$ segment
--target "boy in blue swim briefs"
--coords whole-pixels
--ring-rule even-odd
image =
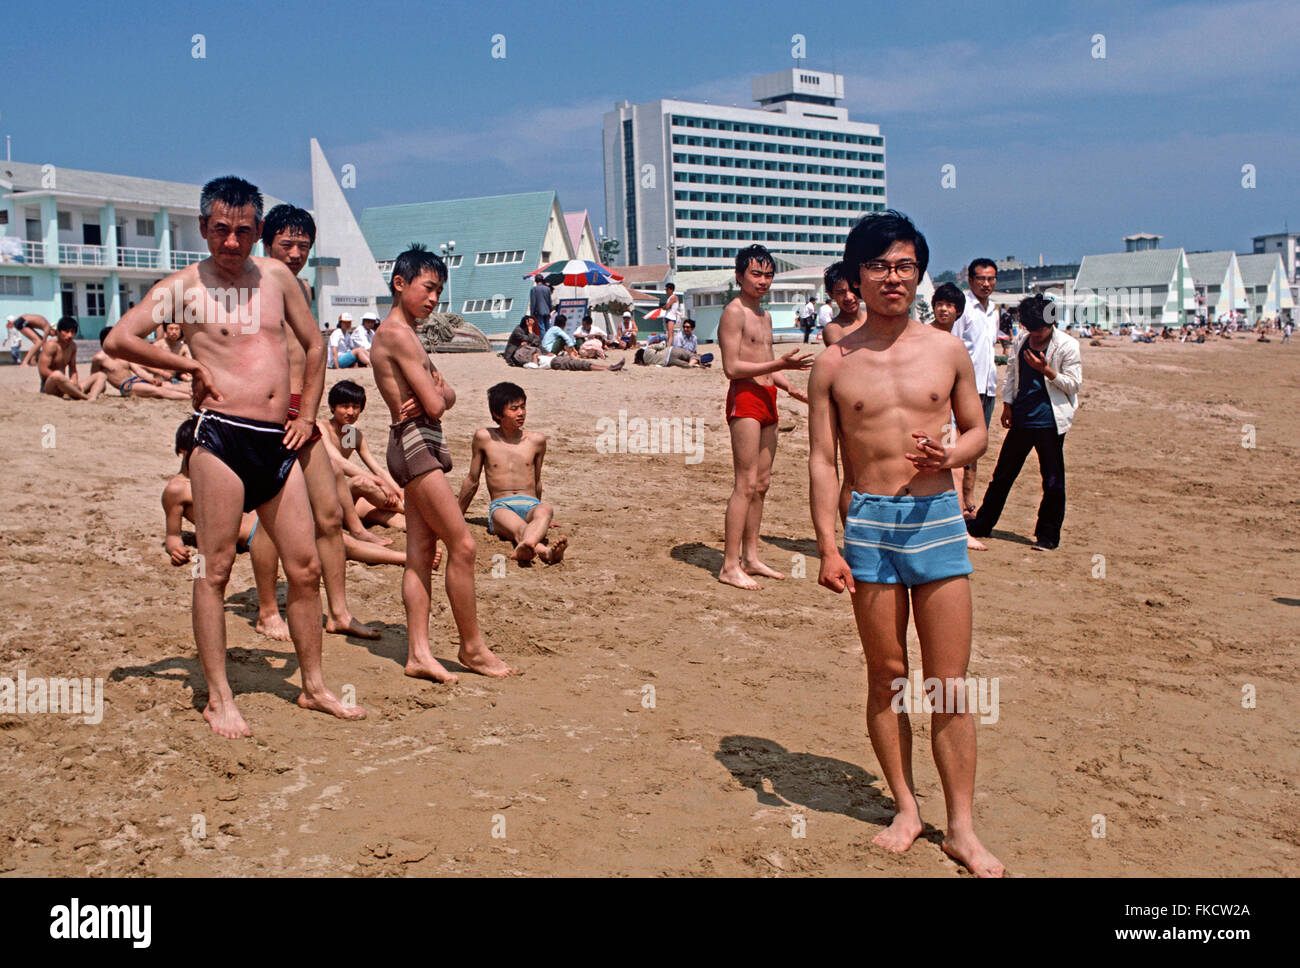
[[[508,537],[515,545],[514,559],[522,565],[530,563],[535,557],[550,565],[562,561],[568,538],[562,534],[552,540],[547,537],[554,516],[552,506],[541,502],[541,473],[548,440],[543,433],[523,430],[526,417],[526,395],[522,388],[512,382],[501,382],[488,389],[489,412],[498,427],[478,429],[473,437],[471,463],[459,495],[460,508],[464,513],[477,492],[480,478],[485,472],[490,500],[488,525],[490,533]]]
[[[867,307],[867,321],[824,351],[813,366],[809,382],[811,508],[821,561],[819,583],[837,592],[849,589],[868,670],[867,720],[870,739],[898,809],[892,823],[872,841],[893,853],[906,851],[923,830],[911,767],[911,731],[906,712],[896,709],[897,682],[908,677],[906,634],[909,606],[916,619],[924,675],[959,687],[965,680],[971,645],[971,600],[965,526],[951,471],[982,455],[988,441],[970,359],[958,338],[908,317],[918,283],[929,261],[926,239],[904,215],[891,211],[867,215],[847,236],[844,269]],[[976,755],[974,720],[964,706],[940,704],[932,716],[932,746],[945,797],[948,823],[942,849],[979,876],[1001,876],[1004,867],[974,835],[972,812]],[[835,542],[840,487],[834,462],[837,433],[853,477],[842,555]]]

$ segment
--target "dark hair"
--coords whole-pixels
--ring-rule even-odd
[[[695,320],[691,318],[688,318],[682,321],[682,325],[684,326],[688,324],[693,328],[695,328],[696,324]]]
[[[861,264],[878,258],[896,242],[913,244],[919,274],[924,274],[928,266],[929,254],[928,245],[924,236],[907,216],[893,209],[864,215],[852,228],[846,240],[843,259],[844,269],[850,285],[860,296],[859,287]]]
[[[670,289],[675,290],[675,283],[671,282],[665,283],[665,289],[668,290]]]
[[[567,316],[563,314],[557,314],[554,322],[552,325],[562,328],[564,328],[567,322]]]
[[[967,270],[967,274],[968,280],[973,279],[975,272],[979,269],[985,268],[992,269],[996,278],[997,272],[997,267],[995,262],[986,258],[977,258],[970,263]]]
[[[950,282],[945,282],[936,288],[931,298],[931,306],[941,301],[955,306],[958,315],[963,313],[965,305],[965,297],[959,287]]]
[[[79,331],[79,323],[75,317],[65,315],[59,319],[56,325],[56,331],[61,332],[73,332],[75,333]]]
[[[263,223],[262,240],[264,247],[269,251],[277,235],[285,231],[296,230],[306,234],[313,245],[316,237],[316,225],[310,213],[305,210],[292,205],[282,203],[275,206],[267,213]]]
[[[739,250],[735,258],[735,271],[738,275],[744,273],[752,261],[760,268],[770,267],[775,269],[775,261],[767,248],[759,244],[752,244]]]
[[[174,439],[174,448],[177,455],[190,453],[194,446],[194,435],[198,417],[196,413],[183,421],[177,428]]]
[[[99,333],[99,341],[102,347],[111,330],[111,327],[103,327]]]
[[[1020,324],[1026,329],[1032,332],[1040,329],[1045,326],[1054,325],[1057,310],[1054,302],[1041,294],[1036,294],[1022,300],[1018,307]]]
[[[233,176],[224,176],[211,180],[202,187],[200,199],[200,215],[205,218],[210,217],[213,203],[220,202],[232,208],[236,209],[251,205],[254,209],[255,221],[260,223],[263,218],[263,198],[259,190],[246,180]]]
[[[527,321],[531,319],[536,322],[536,317],[530,313],[522,316],[520,321],[520,325],[526,325]]]
[[[434,274],[445,284],[448,277],[448,271],[445,262],[436,254],[429,251],[421,243],[411,243],[407,249],[399,255],[395,261],[390,282],[390,293],[395,296],[397,291],[395,285],[396,279],[400,276],[408,285],[420,277],[426,271]]]
[[[634,354],[634,364],[644,364],[644,348],[638,348]]]
[[[826,268],[823,277],[824,288],[829,299],[836,284],[840,281],[846,281],[852,289],[854,280],[849,278],[843,261],[836,261]]]
[[[584,324],[593,322],[593,318],[590,313],[586,313],[584,316],[582,321]]]
[[[366,403],[366,396],[365,389],[351,380],[343,380],[333,385],[330,389],[327,400],[329,406],[333,407],[349,403],[357,403],[363,410]]]
[[[489,410],[493,419],[499,423],[507,406],[517,402],[526,402],[526,394],[523,388],[512,382],[499,382],[488,389],[487,394]]]

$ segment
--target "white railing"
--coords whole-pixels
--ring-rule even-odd
[[[58,263],[64,265],[77,265],[102,266],[106,264],[106,247],[99,245],[74,244],[60,243],[58,247]]]
[[[181,269],[189,265],[199,262],[208,257],[209,253],[183,250],[173,250],[171,254],[171,270],[173,271]]]
[[[152,270],[159,270],[161,263],[161,254],[159,250],[150,248],[126,247],[117,247],[118,263],[119,267]]]

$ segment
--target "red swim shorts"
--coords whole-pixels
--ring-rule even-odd
[[[761,426],[768,426],[777,423],[778,417],[776,402],[777,396],[777,386],[765,386],[748,379],[730,382],[726,403],[726,416],[728,423],[737,418],[752,418],[758,420]]]
[[[288,414],[288,421],[296,420],[300,416],[301,394],[295,393],[291,393]],[[312,435],[306,443],[311,443],[321,439],[321,433],[318,425],[313,421]]]

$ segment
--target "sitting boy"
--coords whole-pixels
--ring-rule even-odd
[[[459,496],[459,506],[464,514],[478,489],[480,477],[485,471],[490,499],[488,522],[489,533],[507,537],[516,545],[514,557],[522,566],[537,557],[549,565],[562,561],[568,538],[561,534],[553,543],[546,542],[554,510],[541,502],[541,472],[546,450],[546,436],[539,432],[523,431],[526,415],[526,395],[522,388],[510,382],[501,382],[488,389],[489,411],[498,428],[480,428],[473,437],[471,463]]]
[[[357,421],[366,404],[365,389],[351,380],[343,380],[331,387],[327,400],[331,413],[330,421],[317,421],[335,469],[344,479],[344,487],[339,498],[354,503],[357,515],[363,522],[405,530],[403,497],[401,489],[387,472],[373,457]],[[357,454],[371,473],[363,473],[351,460],[353,453]]]

